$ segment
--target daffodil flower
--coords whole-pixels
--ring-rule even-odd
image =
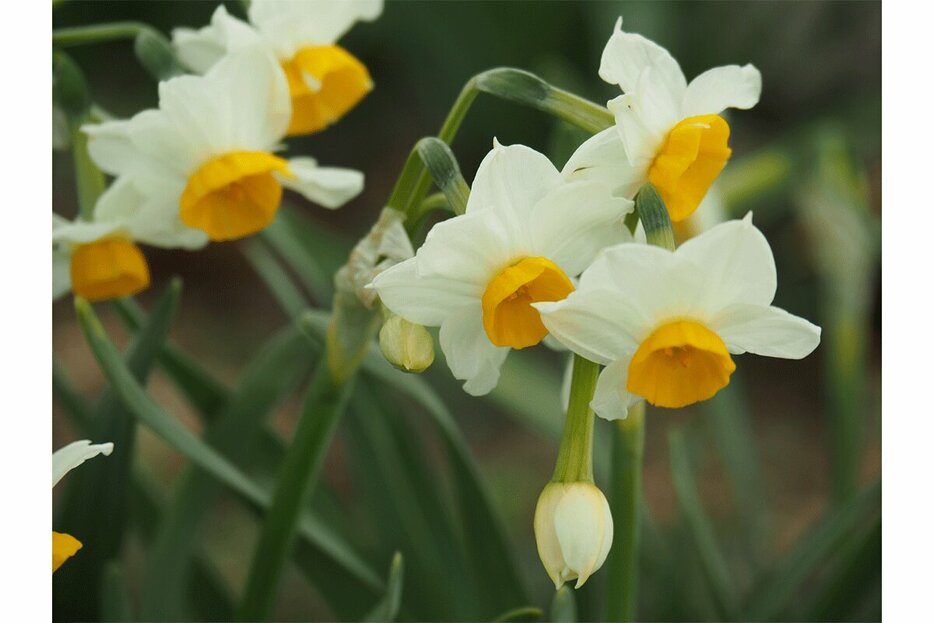
[[[631,239],[622,218],[634,208],[631,201],[612,197],[604,184],[587,181],[566,183],[546,156],[520,145],[504,147],[494,142],[494,148],[481,162],[469,198],[465,213],[434,226],[416,256],[382,272],[372,282],[383,303],[394,313],[421,326],[440,326],[440,344],[454,377],[466,381],[463,388],[472,395],[485,395],[498,383],[499,369],[511,348],[520,349],[536,345],[548,334],[532,303],[561,300],[574,290],[573,279],[607,246]]]
[[[374,20],[382,13],[383,0],[252,0],[248,10],[249,24],[230,16],[222,5],[215,11],[209,26],[196,30],[181,27],[173,31],[173,42],[182,63],[196,73],[204,73],[227,54],[244,47],[259,44],[275,55],[287,78],[292,102],[292,116],[288,128],[289,136],[316,132],[334,123],[356,105],[374,86],[366,65],[336,43],[358,20]]]
[[[89,154],[101,169],[118,177],[117,183],[130,188],[147,220],[161,222],[165,228],[187,227],[203,232],[213,241],[238,239],[264,229],[273,219],[280,205],[284,186],[327,208],[337,208],[360,192],[364,176],[354,170],[318,167],[312,158],[284,159],[274,153],[284,135],[292,112],[285,78],[274,59],[260,47],[248,47],[224,57],[203,76],[182,76],[159,83],[159,108],[143,111],[128,120],[106,122],[81,128],[89,135]]]
[[[682,244],[675,252],[642,244],[621,244],[605,250],[582,275],[578,289],[561,302],[535,303],[545,327],[571,351],[607,367],[601,372],[591,406],[597,414],[609,420],[625,418],[629,407],[642,398],[657,406],[675,408],[706,400],[728,384],[735,365],[731,356],[746,353],[800,360],[819,345],[820,328],[771,304],[777,288],[775,263],[768,242],[748,217],[723,223]]]
[[[663,48],[639,35],[622,31],[620,18],[603,52],[599,73],[602,79],[621,88],[624,94],[608,102],[608,107],[615,117],[615,126],[597,134],[580,146],[565,166],[563,174],[570,179],[604,179],[622,197],[633,197],[646,182],[651,182],[658,190],[668,209],[673,223],[683,220],[692,214],[731,156],[728,140],[730,132],[729,123],[719,114],[728,108],[749,109],[758,102],[761,91],[761,75],[753,65],[716,67],[701,74],[688,84],[676,60]]]
[[[87,460],[101,454],[106,456],[111,454],[113,450],[113,443],[93,444],[87,440],[80,440],[72,443],[54,452],[52,456],[52,483],[53,487],[70,471],[83,463]],[[75,554],[82,546],[79,540],[68,534],[52,531],[52,569],[53,573],[69,558]]]
[[[101,196],[95,206],[93,221],[78,220],[71,222],[53,213],[53,301],[71,290],[77,295],[92,300],[101,300],[132,295],[148,287],[150,280],[148,265],[138,242],[160,247],[194,249],[204,246],[208,239],[203,232],[185,227],[178,218],[168,217],[156,210],[148,209],[145,196],[137,189],[134,178],[127,176],[118,179]]]

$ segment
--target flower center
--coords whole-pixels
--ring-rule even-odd
[[[482,297],[483,321],[484,328],[492,344],[520,349],[538,344],[549,333],[541,321],[539,312],[531,306],[532,303],[562,300],[575,289],[567,275],[554,262],[542,257],[528,257],[504,269],[489,283]]]
[[[72,254],[70,264],[70,273],[73,293],[89,300],[100,300],[128,296],[144,289],[149,285],[150,277],[147,262],[139,247],[126,238],[112,237],[76,246]]]
[[[365,65],[339,45],[305,46],[282,65],[287,77],[292,103],[292,116],[287,135],[306,134],[316,132],[335,122],[357,104],[373,87],[373,83]]]
[[[69,534],[63,533],[52,531],[52,572],[54,573],[66,560],[74,555],[83,546],[80,542]]]
[[[731,150],[727,145],[730,129],[726,121],[718,115],[703,115],[684,119],[671,130],[663,146],[650,167],[649,180],[658,190],[666,204],[672,222],[684,220],[696,210],[708,190],[731,156]]]
[[[290,175],[287,161],[267,152],[242,151],[229,153],[209,160],[191,175],[180,199],[180,218],[187,226],[203,230],[214,241],[230,240],[243,237],[264,229],[274,218],[281,200],[282,186],[272,173],[277,172]]]
[[[682,320],[663,324],[641,343],[630,363],[628,373],[627,388],[630,393],[641,396],[653,405],[671,408],[682,407],[711,397],[728,384],[735,366],[723,341],[717,334],[697,322]]]

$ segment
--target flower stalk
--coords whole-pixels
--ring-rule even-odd
[[[573,363],[571,391],[567,416],[552,481],[568,483],[581,481],[593,482],[593,435],[595,415],[589,405],[594,393],[599,372],[599,365],[575,354]]]

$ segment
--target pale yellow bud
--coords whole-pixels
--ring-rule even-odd
[[[545,487],[538,500],[534,521],[534,529],[539,555],[557,590],[567,581],[577,579],[576,588],[580,588],[592,574],[602,566],[609,552],[613,537],[613,521],[608,503],[603,493],[594,484],[586,482],[558,483],[553,481]]]
[[[384,323],[379,333],[379,344],[384,357],[394,366],[402,371],[419,373],[428,368],[434,360],[434,347],[433,340],[429,332],[422,326],[408,321],[397,315],[392,315]]]

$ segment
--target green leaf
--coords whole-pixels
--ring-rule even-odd
[[[204,441],[233,461],[241,460],[254,439],[262,429],[265,416],[291,393],[300,378],[309,372],[311,360],[308,343],[296,327],[288,326],[267,342],[248,367],[223,413],[210,425],[204,435]],[[192,551],[204,514],[213,506],[221,492],[220,485],[207,473],[193,468],[182,475],[174,498],[151,551],[144,581],[140,615],[145,621],[179,618]]]
[[[554,623],[573,623],[577,621],[577,609],[573,590],[568,585],[564,585],[556,591],[552,599],[550,610],[550,621]],[[609,618],[611,621],[616,619]]]
[[[276,601],[282,572],[291,550],[302,509],[307,505],[338,422],[344,411],[353,387],[353,374],[340,383],[333,378],[326,359],[322,358],[317,366],[313,382],[305,396],[297,430],[283,460],[270,507],[266,515],[250,568],[247,582],[237,614],[239,620],[264,620],[270,617]]]
[[[821,520],[807,536],[799,540],[793,549],[779,561],[755,590],[745,617],[750,620],[765,621],[778,619],[795,600],[801,585],[823,564],[840,550],[841,546],[859,534],[867,517],[873,517],[881,506],[881,481],[877,481]]]
[[[705,422],[712,428],[717,443],[718,455],[724,466],[729,480],[733,505],[737,512],[748,550],[752,553],[755,560],[761,561],[765,554],[765,545],[768,541],[770,521],[765,493],[765,481],[758,455],[750,419],[751,412],[746,401],[742,380],[739,373],[734,373],[729,386],[709,400],[700,403],[699,407],[703,413]]]
[[[205,371],[198,363],[172,343],[164,344],[159,359],[160,365],[186,399],[209,421],[214,418],[227,403],[231,392],[222,384]],[[146,314],[134,300],[128,298],[115,301],[113,306],[121,320],[130,331],[138,332],[146,321]]]
[[[398,614],[401,603],[403,588],[404,565],[401,553],[396,552],[391,562],[386,589],[386,594],[361,621],[368,622],[394,621]]]
[[[539,621],[542,617],[544,613],[540,608],[532,606],[526,606],[507,611],[498,616],[494,619],[494,623],[509,623],[532,622]]]
[[[289,214],[287,210],[281,210],[275,220],[260,235],[260,239],[291,268],[309,294],[320,304],[328,303],[333,295],[333,284],[330,276],[334,271],[327,272],[321,263],[313,247],[304,243],[302,236],[314,236],[314,228],[307,220]]]
[[[360,602],[360,594],[377,593],[380,583],[379,578],[338,535],[306,513],[299,528],[301,540],[297,544],[293,560],[307,578],[318,588],[334,610],[344,620],[360,618],[365,602]],[[163,351],[162,361],[164,370],[206,421],[213,421],[219,412],[230,399],[228,391],[182,351],[170,344]],[[273,431],[265,429],[257,440],[255,455],[251,457],[253,463],[266,466],[279,466],[286,445]],[[118,310],[132,331],[144,314],[131,299],[118,301]],[[218,616],[214,618],[228,620],[234,618],[232,613],[228,616]],[[323,342],[309,342],[319,349],[323,348]],[[204,577],[199,566],[194,571]]]
[[[279,305],[291,319],[296,317],[303,311],[309,307],[309,302],[305,296],[294,283],[292,279],[273,254],[268,248],[269,244],[261,239],[251,239],[243,248],[244,253]]]
[[[696,487],[685,441],[682,431],[674,429],[669,435],[670,468],[675,491],[679,506],[684,516],[704,572],[704,576],[721,617],[734,620],[738,607],[738,598],[735,592],[735,585],[726,561],[717,543],[711,524],[704,510]]]
[[[450,412],[434,391],[422,378],[397,371],[382,358],[375,344],[370,344],[361,364],[364,371],[408,396],[422,406],[434,421],[445,442],[453,471],[456,494],[465,532],[465,540],[472,573],[479,579],[485,606],[501,611],[519,602],[527,601],[526,592],[516,567],[501,520],[494,511],[490,499],[468,447]],[[327,315],[316,312],[305,312],[300,321],[310,338],[320,342],[327,329]]]
[[[89,437],[96,442],[113,442],[115,450],[106,460],[93,461],[73,475],[68,487],[58,528],[78,538],[84,545],[84,551],[53,577],[60,582],[59,594],[66,608],[75,608],[75,618],[92,618],[99,605],[103,567],[106,561],[118,557],[122,546],[127,514],[127,494],[136,435],[135,421],[119,399],[119,389],[113,385],[105,390],[91,419]],[[177,307],[181,286],[179,280],[173,280],[156,305],[148,325],[137,335],[127,352],[125,370],[134,383],[145,382],[166,337]],[[120,354],[115,357],[123,364]]]
[[[122,623],[135,620],[132,612],[126,579],[119,563],[115,561],[111,561],[104,567],[102,587],[102,604],[101,621]]]
[[[359,383],[351,400],[350,415],[347,419],[348,452],[355,475],[365,496],[368,523],[373,525],[384,547],[381,551],[400,549],[406,557],[408,580],[420,590],[410,594],[405,610],[421,620],[449,617],[477,617],[478,596],[466,573],[464,555],[457,538],[454,519],[448,511],[450,503],[433,476],[438,467],[425,459],[430,453],[417,432],[382,393],[379,398],[375,393],[376,383]]]
[[[52,380],[53,396],[80,428],[86,431],[85,435],[90,434],[90,426],[92,419],[91,408],[70,381],[61,364],[57,359],[53,357],[53,376]]]
[[[207,471],[252,505],[263,509],[270,505],[271,493],[245,476],[242,472],[195,436],[154,402],[138,384],[121,360],[88,302],[80,298],[75,301],[79,322],[92,349],[105,374],[135,417],[170,446],[201,468]],[[332,567],[336,566],[356,580],[362,588],[374,592],[382,591],[382,581],[367,564],[356,556],[336,534],[307,512],[300,518],[298,529],[301,538]]]
[[[882,570],[882,519],[880,513],[874,522],[861,534],[845,543],[833,562],[829,571],[822,580],[810,606],[805,610],[801,620],[829,621],[846,620],[853,620],[855,607],[859,607],[865,595],[872,595],[874,585],[880,585]]]

